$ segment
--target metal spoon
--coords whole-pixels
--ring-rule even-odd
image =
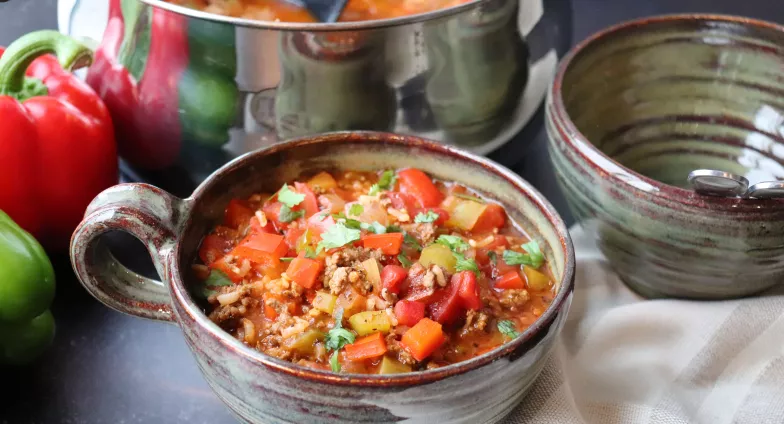
[[[326,23],[333,23],[337,21],[346,5],[347,0],[288,0],[290,3],[295,4],[301,7],[305,7],[309,12],[321,22]]]
[[[763,182],[757,183],[749,187],[749,182],[745,177],[727,172],[707,169],[699,169],[691,172],[688,177],[688,181],[694,188],[698,194],[722,197],[737,197],[761,199],[784,198],[784,182]]]

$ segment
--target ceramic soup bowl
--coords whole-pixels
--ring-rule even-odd
[[[561,64],[551,88],[546,107],[549,147],[557,178],[578,220],[598,235],[598,243],[611,264],[629,286],[646,296],[716,299],[751,295],[784,281],[784,201],[710,197],[695,194],[686,181],[690,171],[701,168],[719,169],[746,176],[752,183],[784,179],[784,26],[735,17],[686,15],[656,17],[620,24],[597,34],[575,47]]]
[[[563,326],[571,301],[575,266],[573,248],[565,225],[542,195],[510,171],[490,161],[455,148],[414,137],[377,133],[353,133],[345,132],[294,140],[240,157],[214,173],[187,199],[178,198],[144,183],[119,185],[100,194],[88,208],[85,219],[73,235],[71,254],[74,268],[83,285],[99,300],[117,310],[137,316],[179,324],[202,373],[213,390],[244,423],[381,423],[402,421],[424,423],[498,423],[520,401],[539,374]],[[498,200],[521,227],[541,245],[557,282],[557,293],[551,306],[532,326],[513,341],[471,360],[433,370],[388,376],[333,373],[306,368],[273,358],[246,346],[211,322],[188,292],[196,282],[190,271],[202,238],[222,217],[228,201],[235,197],[246,197],[258,191],[274,192],[283,182],[292,180],[305,171],[325,169],[375,170],[410,166],[422,169],[439,178],[460,182]],[[128,231],[146,244],[163,282],[148,280],[126,269],[110,255],[100,236],[110,230]]]

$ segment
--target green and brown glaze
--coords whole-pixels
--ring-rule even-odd
[[[541,194],[510,171],[490,161],[452,147],[414,137],[368,132],[344,132],[294,140],[239,157],[214,173],[187,199],[178,199],[149,185],[135,184],[116,186],[95,199],[73,237],[71,254],[74,268],[83,285],[97,298],[114,309],[134,315],[178,323],[208,384],[243,423],[388,423],[404,421],[415,423],[495,423],[501,421],[520,401],[540,373],[565,321],[572,297],[575,265],[573,247],[564,223]],[[203,236],[223,217],[225,207],[232,198],[245,197],[260,190],[272,190],[304,172],[323,169],[374,170],[403,167],[417,167],[438,178],[459,182],[495,199],[505,207],[511,219],[540,244],[556,281],[556,295],[551,305],[535,323],[514,340],[490,352],[467,361],[427,371],[392,375],[339,374],[303,367],[264,354],[241,343],[210,320],[188,292],[196,281],[190,270]],[[101,245],[99,235],[112,230],[125,230],[145,241],[164,283],[141,278],[119,264]]]
[[[749,19],[709,15],[660,16],[626,23],[598,33],[574,48],[561,64],[549,94],[546,108],[549,147],[558,180],[580,222],[597,232],[600,247],[625,282],[645,296],[717,299],[751,295],[784,281],[784,201],[704,197],[685,187],[689,171],[700,168],[719,169],[747,176],[751,182],[784,180],[784,26]]]

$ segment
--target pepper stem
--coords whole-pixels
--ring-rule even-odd
[[[26,34],[15,41],[8,47],[0,59],[0,94],[20,98],[22,93],[26,91],[25,86],[29,86],[30,82],[26,81],[25,74],[26,70],[35,59],[43,55],[51,53],[55,54],[64,70],[69,71],[88,66],[92,63],[93,52],[86,46],[70,37],[53,30],[41,30]]]

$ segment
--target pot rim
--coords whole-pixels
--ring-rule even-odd
[[[602,171],[604,178],[644,197],[661,197],[693,208],[718,210],[729,213],[764,213],[766,209],[772,213],[784,203],[784,199],[764,199],[730,198],[697,195],[694,191],[663,183],[641,174],[612,159],[595,146],[577,127],[571,119],[564,105],[563,94],[563,80],[576,57],[592,46],[630,30],[663,23],[691,23],[696,25],[714,22],[732,24],[780,32],[784,37],[784,26],[771,22],[739,16],[718,14],[666,14],[625,21],[598,31],[574,46],[563,58],[558,67],[547,96],[552,105],[546,108],[548,119],[568,148],[579,155],[581,160]]]
[[[490,0],[472,0],[467,3],[423,13],[393,18],[375,20],[329,23],[312,23],[264,21],[234,17],[205,12],[183,6],[173,4],[163,0],[137,0],[154,7],[164,9],[182,15],[193,18],[251,28],[267,30],[288,31],[326,32],[333,31],[337,32],[379,29],[398,26],[427,21],[450,16],[478,7]]]
[[[475,358],[432,370],[392,375],[339,374],[305,367],[270,356],[244,345],[211,321],[194,301],[186,288],[179,262],[181,245],[177,243],[169,262],[172,272],[170,291],[173,297],[192,320],[225,348],[249,361],[265,366],[269,370],[312,381],[345,386],[380,387],[410,386],[430,383],[473,370],[513,354],[520,348],[525,352],[539,343],[542,332],[548,331],[558,315],[568,306],[567,300],[574,289],[575,269],[575,253],[567,227],[560,216],[542,194],[509,169],[478,155],[447,145],[417,137],[370,131],[344,131],[294,139],[243,155],[226,164],[205,180],[186,201],[191,206],[225,174],[232,169],[245,166],[259,156],[273,154],[306,145],[318,144],[365,143],[391,144],[422,149],[477,164],[514,185],[520,194],[527,197],[543,214],[558,236],[564,256],[564,272],[560,282],[560,288],[552,303],[540,317],[514,340]],[[189,212],[188,222],[194,218]],[[177,237],[182,240],[182,233]]]

